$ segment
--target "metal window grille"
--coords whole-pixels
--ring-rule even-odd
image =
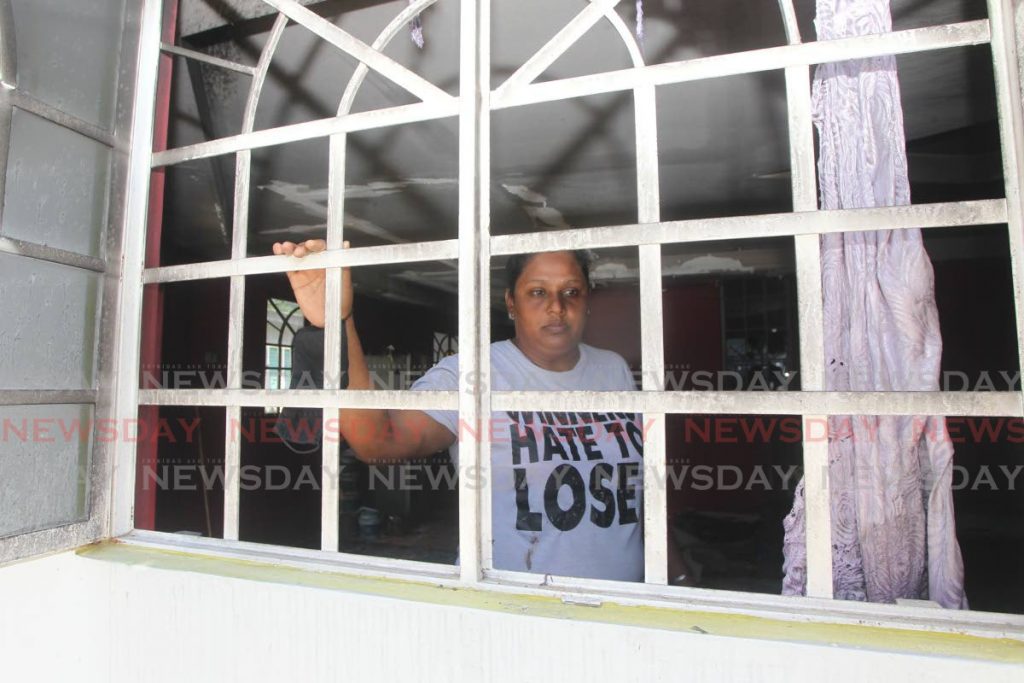
[[[685,594],[688,603],[721,607],[754,605],[782,612],[844,609],[861,617],[878,615],[880,607],[758,596],[733,596],[667,587],[666,564],[665,431],[665,414],[797,414],[820,423],[828,414],[1022,416],[1021,392],[824,392],[819,235],[832,232],[883,229],[955,227],[1006,223],[1009,235],[1019,348],[1024,350],[1024,298],[1022,276],[1021,156],[1024,138],[1012,0],[989,0],[989,19],[832,41],[801,42],[791,1],[779,0],[788,45],[648,66],[632,36],[614,10],[617,0],[581,0],[581,11],[505,82],[490,83],[490,0],[465,0],[461,3],[460,96],[452,96],[386,57],[382,50],[416,14],[438,0],[418,0],[399,13],[370,46],[291,0],[263,0],[279,14],[256,67],[225,63],[156,41],[160,1],[146,0],[147,36],[140,98],[152,94],[157,52],[162,49],[253,76],[242,133],[151,155],[144,121],[138,125],[133,157],[130,220],[144,217],[146,183],[151,169],[232,153],[237,161],[232,259],[143,270],[137,258],[129,275],[126,298],[136,320],[143,285],[229,276],[231,280],[228,387],[221,390],[136,390],[128,377],[118,388],[126,417],[140,405],[205,405],[226,407],[227,421],[237,420],[242,406],[292,405],[324,408],[459,409],[462,422],[476,426],[494,410],[641,411],[652,426],[645,439],[645,586],[498,571],[492,568],[489,484],[477,489],[466,477],[460,478],[460,567],[451,570],[405,562],[342,557],[365,571],[401,571],[449,577],[463,584],[592,590],[629,599],[666,600]],[[909,53],[988,43],[996,81],[1006,199],[821,212],[817,208],[809,81],[811,65],[878,55]],[[242,302],[246,275],[328,267],[327,310],[338,310],[342,267],[457,258],[459,273],[459,332],[462,375],[460,392],[336,391],[271,392],[241,388]],[[639,249],[643,385],[637,392],[490,392],[487,383],[470,383],[489,369],[490,257],[535,251],[622,246]],[[665,392],[655,379],[664,375],[661,297],[661,248],[662,244],[791,235],[795,242],[802,392]],[[495,110],[611,92],[632,92],[635,110],[638,215],[634,224],[500,236],[490,235],[490,114]],[[787,89],[793,208],[791,213],[676,221],[660,220],[656,110],[657,86],[770,70],[784,70]],[[341,250],[346,134],[356,131],[440,118],[459,117],[459,239]],[[313,138],[330,140],[328,250],[297,263],[280,256],[246,257],[250,150]],[[282,31],[290,19],[361,62],[334,117],[267,130],[253,131],[254,110]],[[593,25],[609,20],[626,44],[633,66],[618,71],[537,83],[533,81]],[[812,598],[832,597],[830,506],[827,476],[807,478],[808,595]],[[421,102],[376,111],[349,113],[352,101],[369,68],[416,95]],[[226,443],[227,477],[223,538],[238,540],[238,442]],[[134,453],[126,444],[120,454],[116,531],[130,532]],[[322,550],[338,548],[338,491],[331,488],[322,497]],[[462,466],[476,468],[489,483],[490,446],[486,439],[467,439],[461,443]],[[325,377],[338,377],[340,321],[327,318]],[[804,471],[827,472],[827,443],[819,439],[804,442]],[[338,445],[325,444],[324,468],[338,469]],[[128,349],[137,344],[139,328],[125,325],[120,343]],[[1010,616],[992,622],[977,614],[973,624],[1022,624]],[[140,112],[152,114],[152,102],[140,102]]]

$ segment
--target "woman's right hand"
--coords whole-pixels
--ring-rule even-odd
[[[288,271],[287,275],[297,302],[306,320],[316,327],[325,327],[326,285],[325,269],[304,270]],[[326,241],[321,239],[312,239],[297,243],[286,241],[273,244],[273,254],[303,258],[309,254],[321,252],[326,249]],[[352,307],[352,292],[350,271],[347,267],[343,270],[342,297],[340,316],[343,320],[349,317]],[[346,240],[344,248],[350,246]]]

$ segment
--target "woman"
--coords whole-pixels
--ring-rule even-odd
[[[489,430],[492,446],[493,559],[495,568],[579,577],[639,581],[643,579],[642,488],[642,429],[639,415],[622,413],[495,412]],[[629,368],[618,354],[581,343],[589,312],[589,265],[585,253],[564,251],[511,256],[506,267],[505,305],[516,330],[514,338],[490,345],[492,390],[575,390],[608,391],[636,389]],[[424,457],[448,448],[458,463],[458,437],[473,438],[479,431],[460,430],[455,411],[352,410],[340,411],[340,431],[359,458],[367,462],[398,461]],[[315,325],[324,325],[324,270],[289,272],[289,278],[302,312]],[[348,341],[349,389],[370,389],[369,374],[351,310],[351,290],[346,275],[341,313]],[[444,358],[413,385],[413,390],[458,390],[458,356]],[[325,249],[323,240],[311,240],[297,245],[289,242],[274,244],[274,253],[299,257]]]

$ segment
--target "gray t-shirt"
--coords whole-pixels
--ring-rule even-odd
[[[642,417],[636,413],[493,412],[490,426],[481,431],[490,435],[492,450],[492,516],[494,567],[501,569],[579,577],[639,581],[643,579],[642,502]],[[534,364],[510,340],[491,344],[491,384],[493,391],[619,391],[636,389],[627,363],[616,353],[580,344],[580,359],[573,369],[563,372],[548,371]],[[413,390],[458,390],[458,356],[444,358],[413,385]],[[456,411],[426,411],[429,416],[460,438],[475,438],[473,431],[460,428]],[[458,462],[458,443],[451,448],[453,461]]]

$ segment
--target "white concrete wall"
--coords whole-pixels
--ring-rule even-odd
[[[1024,679],[1024,666],[936,656],[896,654],[864,649],[729,637],[523,615],[386,598],[336,590],[121,563],[67,553],[0,568],[0,679],[7,681],[252,681],[277,680],[304,681],[588,681],[746,681],[765,680],[846,682],[890,680],[1018,682]]]

